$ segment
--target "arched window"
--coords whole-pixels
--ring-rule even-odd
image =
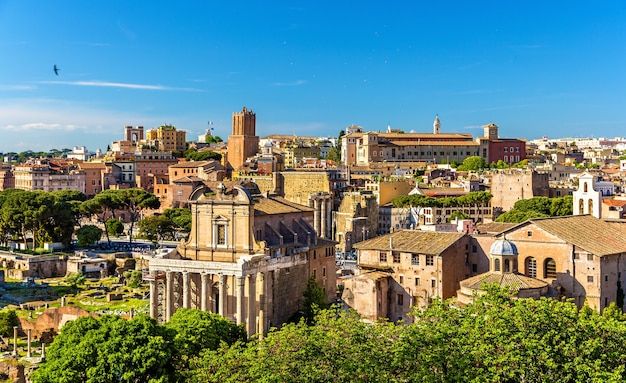
[[[525,261],[525,266],[526,276],[534,278],[538,277],[537,276],[537,264],[536,259],[532,257],[528,257]]]
[[[547,258],[544,263],[544,278],[556,278],[556,262],[551,258]]]
[[[579,202],[579,211],[578,213],[580,214],[584,214],[584,203],[583,199],[580,199]]]
[[[495,259],[494,262],[494,270],[499,272],[500,270],[500,259]]]
[[[583,190],[586,194],[588,190],[587,182],[585,182],[584,185],[583,189],[585,190]]]
[[[593,214],[593,203],[592,199],[589,199],[588,202],[588,214]]]
[[[504,259],[504,270],[502,271],[509,273],[507,272],[511,272],[510,264],[510,260],[506,259],[505,261]]]

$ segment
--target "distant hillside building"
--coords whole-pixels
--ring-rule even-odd
[[[150,130],[146,133],[146,142],[148,145],[156,147],[160,151],[173,151],[184,152],[186,149],[186,132],[183,130],[177,130],[175,126],[166,124]]]
[[[450,163],[454,161],[461,162],[466,158],[472,156],[480,156],[488,163],[496,163],[501,160],[508,164],[516,163],[526,158],[526,140],[501,138],[498,134],[498,126],[492,123],[483,126],[484,136],[474,140],[471,134],[457,133],[441,133],[441,125],[437,115],[433,127],[433,133],[405,133],[388,129],[388,132],[362,132],[358,130],[342,136],[341,159],[344,164],[361,166],[382,162],[398,163],[405,162]]]

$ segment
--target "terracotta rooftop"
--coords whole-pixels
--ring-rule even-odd
[[[413,140],[407,141],[398,139],[394,140],[392,144],[396,146],[450,146],[480,146],[477,142],[473,141],[463,140],[451,140],[439,141],[435,139],[426,139],[417,141]]]
[[[604,205],[619,207],[623,207],[625,204],[626,206],[626,200],[621,200],[617,199],[607,198],[602,201]]]
[[[255,201],[254,208],[255,212],[255,216],[263,215],[280,214],[295,213],[300,212],[313,211],[314,210],[306,206],[296,204],[288,201],[281,197],[271,196],[267,198],[261,198]]]
[[[496,222],[489,223],[481,224],[476,225],[476,227],[480,233],[485,234],[487,233],[492,234],[498,234],[518,225],[518,223]]]
[[[216,162],[217,161],[186,161],[184,162],[180,162],[176,164],[172,165],[170,165],[170,168],[196,168],[203,167],[209,164]]]
[[[378,250],[389,250],[391,246],[395,251],[400,251],[433,255],[437,255],[441,253],[465,235],[464,233],[431,232],[427,231],[411,230],[401,230],[389,234],[383,235],[358,243],[353,246],[357,249]]]
[[[460,282],[461,286],[476,290],[480,290],[484,284],[490,285],[495,284],[501,287],[506,287],[516,292],[523,289],[538,289],[546,287],[548,284],[546,282],[517,273],[504,273],[488,272],[464,280]]]
[[[521,227],[531,223],[563,240],[575,245],[598,256],[622,253],[626,253],[626,239],[621,231],[610,224],[604,221],[589,215],[580,215],[576,216],[569,216],[532,219],[516,227]]]

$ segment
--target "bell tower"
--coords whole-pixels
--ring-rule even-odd
[[[440,132],[440,121],[437,114],[433,124],[433,134],[439,134]]]

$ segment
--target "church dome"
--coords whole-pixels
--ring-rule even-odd
[[[505,239],[495,240],[490,249],[490,255],[518,255],[518,251],[515,245],[511,242]]]

